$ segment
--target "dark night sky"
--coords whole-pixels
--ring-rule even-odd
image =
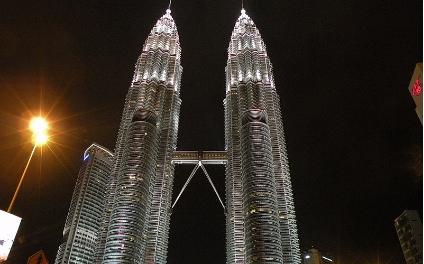
[[[422,217],[422,126],[414,110],[415,106],[407,88],[417,61],[422,63],[423,47],[423,1],[305,1],[245,0],[245,9],[260,30],[273,66],[276,85],[281,101],[297,216],[301,249],[315,247],[334,256],[339,263],[405,263],[392,221],[405,209],[417,209]],[[28,256],[43,248],[52,264],[58,248],[71,197],[84,151],[93,141],[113,150],[125,96],[133,75],[135,63],[146,38],[156,21],[165,13],[168,1],[44,1],[25,4],[15,1],[3,1],[0,6],[0,208],[6,211],[32,148],[27,123],[31,116],[41,113],[51,121],[51,142],[34,156],[13,211],[23,219],[8,264],[25,263]],[[226,52],[231,33],[241,8],[241,1],[173,1],[171,10],[180,34],[183,72],[181,94],[182,102],[178,150],[224,150],[224,112]],[[223,210],[203,174],[198,172],[175,207],[172,214],[168,263],[225,263],[225,223]],[[221,196],[225,197],[224,168],[209,166],[208,170]],[[178,194],[192,168],[181,164],[176,169],[174,197]]]

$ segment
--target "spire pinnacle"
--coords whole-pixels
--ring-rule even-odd
[[[167,11],[168,13],[168,9],[170,13],[170,11],[172,0],[170,0],[169,3],[169,5]]]

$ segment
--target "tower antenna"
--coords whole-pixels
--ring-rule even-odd
[[[244,0],[242,0],[242,9],[244,9]]]
[[[170,0],[169,3],[168,9],[170,9],[172,1],[173,0]]]

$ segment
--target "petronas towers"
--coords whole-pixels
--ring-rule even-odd
[[[114,153],[94,143],[84,154],[84,164],[80,171],[65,226],[63,242],[60,246],[55,263],[147,263],[151,264],[166,263],[173,188],[174,168],[182,156],[189,157],[191,152],[176,152],[178,125],[181,101],[180,96],[180,87],[182,71],[180,46],[178,32],[170,10],[167,10],[152,29],[137,61],[132,82],[127,94]],[[227,263],[300,263],[300,256],[294,205],[281,114],[279,97],[275,88],[271,64],[267,54],[265,45],[258,30],[250,17],[242,10],[231,35],[226,69],[225,130],[226,150],[216,154],[226,166],[226,200],[225,204],[227,256]],[[201,167],[206,155],[195,155]]]

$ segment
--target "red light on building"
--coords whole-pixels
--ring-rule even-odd
[[[415,96],[419,96],[421,94],[422,88],[422,83],[421,85],[418,78],[417,78],[413,86],[412,91],[412,95]]]

